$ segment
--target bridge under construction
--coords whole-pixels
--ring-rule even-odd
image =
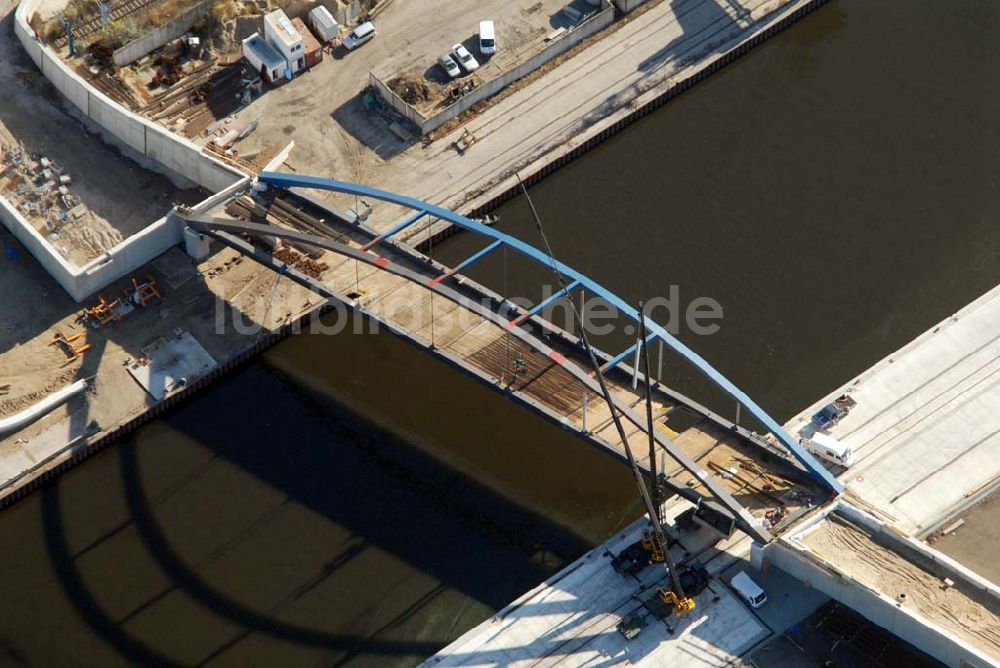
[[[269,189],[231,201],[225,212],[181,213],[191,228],[234,247],[333,300],[351,304],[440,357],[623,459],[626,455],[579,336],[546,318],[547,308],[559,299],[576,300],[580,293],[599,298],[617,310],[626,325],[638,329],[640,313],[608,289],[543,252],[492,227],[429,204],[371,188],[330,180],[265,172],[259,178]],[[640,467],[650,469],[650,456],[646,444],[650,434],[666,460],[662,471],[676,489],[685,489],[721,504],[734,518],[740,529],[762,544],[771,540],[771,533],[826,496],[841,491],[841,483],[747,395],[654,320],[644,319],[647,337],[614,354],[600,353],[601,369],[608,378],[615,407],[628,424],[628,439]],[[710,380],[736,403],[735,416],[730,419],[650,378],[650,386],[657,427],[650,430],[641,409],[646,379],[635,363],[640,352],[660,343]],[[529,308],[464,277],[461,272],[491,253],[514,253],[557,275],[563,287]],[[484,238],[484,248],[452,267],[445,267],[392,240],[395,235],[416,224],[431,225],[443,219]],[[323,189],[406,207],[413,212],[387,232],[377,234],[347,217],[335,217],[308,198],[289,189]],[[330,250],[322,281],[288,266],[266,248],[241,237],[281,239],[294,246]],[[737,422],[741,413],[771,432],[769,439]],[[672,425],[689,423],[680,433]]]
[[[851,525],[854,552],[895,554],[900,563],[939,564],[920,577],[958,583],[954,604],[977,612],[988,629],[999,608],[997,587],[913,542],[894,544],[891,508],[845,489],[846,468],[818,463],[799,440],[819,428],[835,432],[865,388],[845,386],[792,422],[794,436],[693,350],[611,291],[547,253],[486,224],[404,196],[331,179],[265,172],[251,189],[211,211],[179,211],[188,226],[189,252],[214,238],[335,303],[349,307],[614,456],[659,474],[654,514],[670,529],[664,556],[657,557],[644,518],[428,661],[428,665],[506,665],[572,658],[584,662],[624,652],[634,663],[658,665],[664,662],[712,666],[717,658],[739,656],[771,634],[720,582],[723,570],[747,558],[760,568],[771,562],[850,606],[853,594],[840,592],[825,579],[849,556],[819,552],[805,536],[835,521]],[[556,302],[596,297],[612,307],[629,334],[643,334],[618,352],[597,351],[598,369],[592,367],[581,321],[559,322],[550,316]],[[492,254],[503,254],[505,276],[515,257],[553,277],[560,288],[529,305],[470,279],[462,272]],[[919,646],[927,637],[933,655],[986,666],[996,640],[988,633],[956,639],[936,624],[929,608],[919,610],[917,631],[902,629],[891,618],[883,624]],[[449,268],[395,239],[403,231],[444,221],[483,239],[483,248]],[[729,417],[671,388],[648,371],[648,351],[656,345],[687,364],[735,404]],[[642,565],[665,560],[677,569],[704,574],[690,605],[698,612],[682,620],[663,610],[664,571]],[[407,214],[381,234],[365,225],[373,202]],[[339,214],[309,194],[313,189],[357,197],[357,211]],[[873,589],[878,600],[890,597],[858,572],[846,581],[850,586]],[[661,624],[629,642],[653,618]],[[693,661],[683,647],[697,647],[701,656]],[[994,317],[990,309],[975,311],[979,319]],[[601,385],[606,380],[610,401],[605,403]],[[913,381],[933,385],[934,376]],[[892,413],[892,401],[879,409]],[[642,409],[648,396],[649,418]]]

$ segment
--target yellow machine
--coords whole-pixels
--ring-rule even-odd
[[[580,327],[580,337],[594,371],[594,376],[609,410],[621,444],[631,469],[652,528],[642,533],[641,540],[642,548],[650,552],[654,561],[664,563],[671,585],[669,589],[663,588],[657,590],[663,605],[669,605],[674,616],[683,616],[689,614],[695,609],[695,601],[685,594],[676,566],[670,553],[662,523],[662,504],[656,470],[656,457],[650,383],[649,357],[645,346],[640,347],[645,366],[644,382],[650,469],[649,476],[652,495],[638,466],[619,414],[619,410],[605,381],[602,366],[590,343],[585,327]],[[525,186],[518,176],[518,182],[528,201],[532,216],[542,238],[546,250],[551,257],[552,251],[544,232],[541,221]],[[640,341],[647,341],[644,306],[640,301],[637,309],[640,329]],[[625,624],[629,628],[619,627],[619,631],[628,639],[635,637],[641,629],[636,630],[633,624]],[[567,293],[571,289],[553,264],[553,271],[563,293]],[[576,323],[584,322],[574,300],[569,300]],[[462,150],[456,141],[456,149]]]
[[[651,561],[658,563],[665,561],[666,557],[665,551],[654,533],[649,530],[644,530],[641,535],[641,543],[644,550],[651,553]]]
[[[689,597],[680,598],[674,591],[666,589],[660,588],[657,592],[664,604],[672,606],[674,616],[685,616],[694,611],[696,605],[694,599]]]

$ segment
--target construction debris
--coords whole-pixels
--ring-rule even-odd
[[[86,308],[81,319],[95,329],[117,322],[134,311],[138,307],[144,308],[154,301],[162,301],[162,296],[153,277],[147,276],[145,281],[141,283],[134,278],[130,278],[132,287],[124,290],[122,297],[109,301],[99,295],[99,301],[93,307]]]
[[[432,96],[430,88],[427,83],[421,80],[404,76],[399,76],[388,81],[387,86],[408,104],[414,105],[420,102],[425,102],[430,100]]]
[[[154,65],[156,72],[147,87],[154,88],[162,86],[171,86],[177,83],[184,75],[183,69],[177,58],[161,52],[154,61]]]
[[[329,265],[324,262],[316,261],[304,256],[294,249],[287,247],[282,247],[273,253],[274,258],[299,271],[315,279],[320,279],[323,273],[329,269]]]
[[[137,110],[142,114],[190,137],[198,136],[219,120],[226,118],[261,92],[260,76],[240,63],[219,66],[204,62],[198,62],[182,67],[175,61],[157,58],[160,70],[149,86],[165,85],[169,87],[155,96],[144,106]]]

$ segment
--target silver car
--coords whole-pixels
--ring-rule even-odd
[[[447,53],[440,56],[438,60],[439,64],[451,80],[461,75],[461,71],[458,65],[449,53]]]
[[[463,44],[459,43],[452,46],[452,53],[458,61],[461,66],[468,72],[472,72],[479,68],[479,63],[466,48]]]

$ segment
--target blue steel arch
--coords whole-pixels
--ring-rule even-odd
[[[413,225],[426,216],[436,217],[491,241],[489,245],[452,269],[450,275],[500,247],[506,247],[545,267],[559,272],[575,287],[580,287],[601,298],[618,309],[621,314],[639,324],[639,314],[636,309],[602,285],[529,244],[521,240],[444,208],[410,197],[362,185],[321,177],[263,171],[258,177],[261,182],[280,188],[304,188],[324,190],[378,200],[408,208],[415,213],[368,244],[367,249]],[[743,391],[699,355],[657,323],[647,319],[646,326],[648,335],[647,344],[659,339],[671,350],[679,355],[753,416],[774,435],[818,483],[838,494],[843,491],[843,485],[822,465],[814,458],[778,423]],[[611,365],[616,364],[635,351],[634,347],[613,358]]]

